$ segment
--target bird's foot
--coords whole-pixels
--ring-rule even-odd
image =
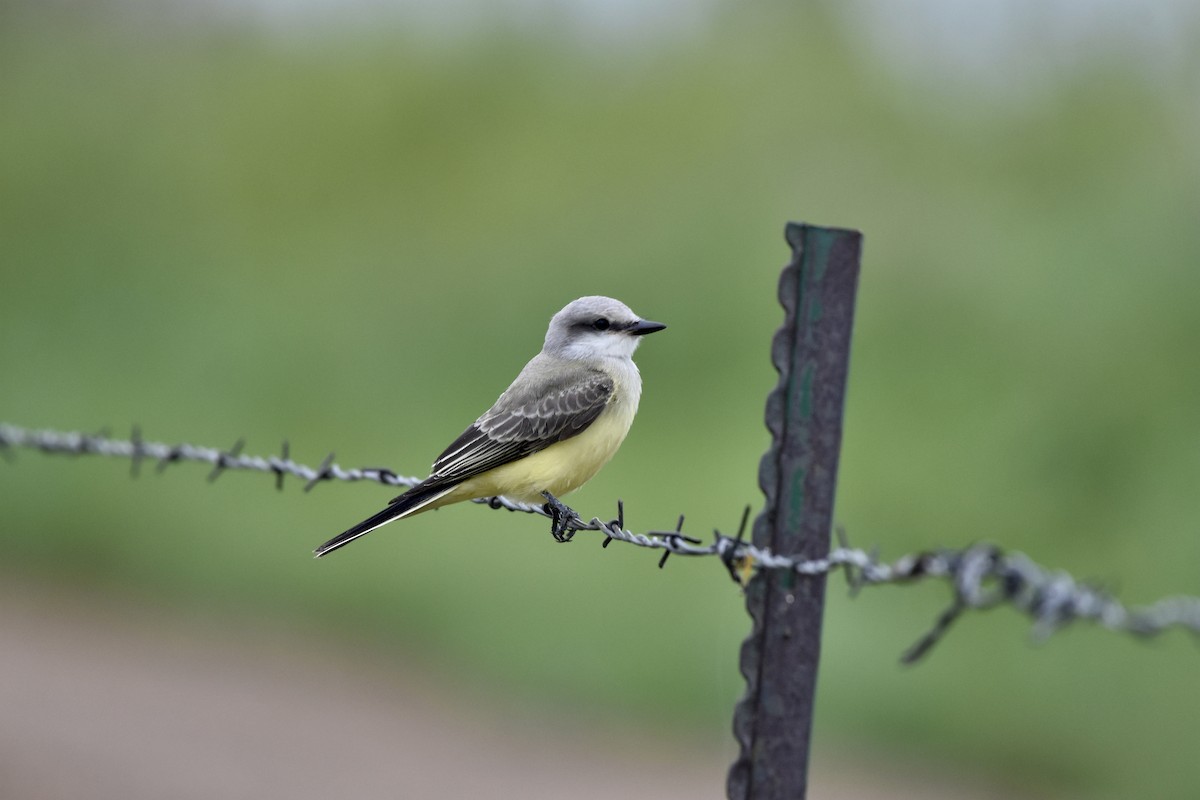
[[[564,504],[547,491],[542,493],[547,502],[544,507],[546,513],[550,515],[552,521],[551,534],[557,542],[562,543],[571,541],[577,529],[571,524],[579,519],[577,513],[572,509]]]

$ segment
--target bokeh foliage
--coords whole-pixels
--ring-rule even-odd
[[[639,352],[647,392],[633,433],[613,465],[572,499],[582,514],[608,516],[622,496],[634,528],[666,527],[684,510],[694,531],[735,525],[742,504],[755,501],[763,399],[775,381],[768,358],[785,219],[858,227],[867,235],[837,515],[858,545],[879,545],[884,555],[987,538],[1117,586],[1130,601],[1200,590],[1200,314],[1200,123],[1191,82],[1141,69],[1124,53],[1102,49],[1027,92],[998,98],[896,73],[819,10],[724,9],[709,30],[652,46],[582,45],[552,26],[427,39],[397,23],[285,34],[92,4],[6,7],[0,44],[0,417],[25,425],[90,429],[140,422],[148,437],[271,451],[283,437],[311,464],[335,448],[340,461],[420,474],[443,445],[488,404],[539,344],[549,315],[578,294],[608,293],[672,327]],[[660,574],[649,554],[587,540],[556,547],[539,521],[467,507],[409,520],[316,564],[309,549],[386,501],[386,489],[350,485],[274,494],[267,479],[233,474],[208,487],[198,466],[129,481],[122,464],[52,460],[29,454],[1,470],[3,571],[100,586],[219,619],[251,614],[404,653],[507,699],[723,737],[742,685],[735,664],[746,624],[739,595],[715,565],[675,560]],[[1148,646],[1082,629],[1031,649],[1021,620],[1002,612],[968,620],[918,669],[899,669],[895,660],[946,599],[936,588],[873,590],[850,602],[832,581],[816,739],[928,760],[956,760],[1024,792],[1188,798],[1199,780],[1195,649],[1179,635]]]

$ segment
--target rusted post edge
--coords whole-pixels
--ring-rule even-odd
[[[780,276],[779,295],[786,316],[772,343],[772,358],[781,378],[767,400],[766,422],[774,441],[760,463],[759,481],[767,503],[753,526],[753,543],[777,553],[798,554],[807,559],[825,557],[829,549],[854,306],[863,236],[857,231],[788,223],[785,235],[794,255]],[[825,586],[825,576],[802,577],[787,571],[758,572],[746,589],[746,602],[754,627],[742,646],[740,666],[748,688],[735,711],[733,728],[741,753],[730,769],[727,787],[730,800],[794,800],[805,796]]]

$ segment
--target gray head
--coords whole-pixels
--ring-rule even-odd
[[[576,299],[553,316],[547,332],[543,352],[569,359],[626,358],[631,357],[640,342],[641,336],[664,329],[666,325],[641,319],[628,306],[612,298],[601,296],[588,296]]]

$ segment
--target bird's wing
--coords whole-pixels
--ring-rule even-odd
[[[572,371],[551,381],[537,381],[537,385],[523,384],[521,397],[510,397],[507,391],[495,405],[457,438],[434,462],[431,474],[423,484],[427,488],[455,484],[538,451],[579,434],[597,419],[612,396],[614,385],[612,378],[598,370],[583,369]]]
[[[317,557],[322,556],[391,521],[417,511],[440,498],[461,482],[581,433],[599,417],[614,392],[614,381],[603,372],[579,366],[562,366],[549,370],[535,358],[518,379],[497,401],[495,405],[472,425],[438,457],[428,478],[393,500],[388,507],[330,540],[315,550]]]

